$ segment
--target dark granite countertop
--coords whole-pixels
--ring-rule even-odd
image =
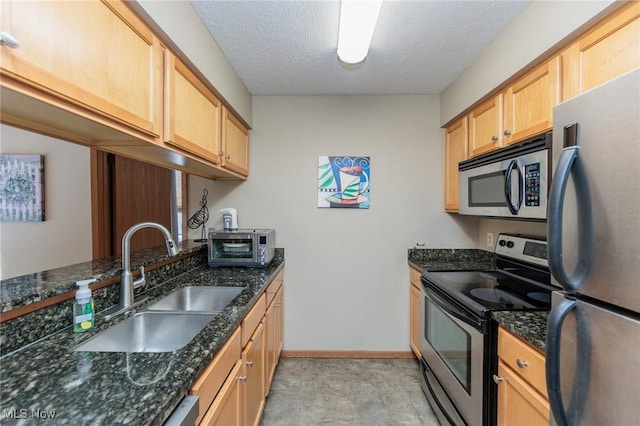
[[[454,271],[477,270],[494,270],[496,261],[494,253],[478,249],[409,249],[408,256],[408,261],[409,265],[421,271]]]
[[[87,279],[94,279],[101,281],[116,277],[120,275],[122,263],[121,257],[118,256],[80,263],[41,272],[11,278],[0,281],[0,312],[2,313],[61,294],[76,290],[75,281]],[[171,258],[164,246],[159,246],[131,253],[131,262],[132,270],[136,270],[141,266],[148,266]],[[189,240],[177,242],[178,255],[185,255],[202,250],[204,244]]]
[[[543,352],[546,350],[546,329],[549,312],[522,312],[515,311],[511,312],[493,312],[492,317],[500,324],[522,339]]]
[[[171,291],[189,285],[241,286],[245,287],[241,294],[188,344],[182,349],[167,353],[132,353],[72,352],[72,348],[136,312],[140,311],[159,298],[152,299],[146,304],[108,322],[97,317],[94,329],[84,333],[75,334],[70,327],[1,358],[0,400],[3,411],[0,421],[7,424],[23,424],[33,420],[31,409],[55,413],[54,424],[95,425],[132,424],[139,425],[158,425],[163,423],[187,392],[193,382],[222,346],[279,271],[284,267],[284,257],[275,258],[268,268],[212,268],[202,265],[171,280]],[[10,410],[25,410],[28,418],[23,420],[4,418]]]

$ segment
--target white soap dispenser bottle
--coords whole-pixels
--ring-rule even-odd
[[[88,285],[96,280],[95,279],[94,279],[76,281],[78,288],[76,292],[75,301],[73,307],[73,332],[83,332],[92,328],[94,324],[94,303],[91,290]]]

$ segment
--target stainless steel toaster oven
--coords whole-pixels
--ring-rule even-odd
[[[275,230],[271,229],[244,229],[229,231],[215,230],[211,229],[208,233],[208,263],[209,267],[231,266],[258,267],[267,267],[275,255]]]

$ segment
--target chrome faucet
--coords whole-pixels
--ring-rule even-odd
[[[140,266],[140,278],[136,280],[133,279],[133,275],[130,264],[130,240],[134,233],[143,228],[154,228],[162,232],[165,238],[168,252],[171,256],[177,255],[177,249],[170,233],[167,228],[159,224],[152,222],[142,222],[132,226],[126,231],[122,239],[122,266],[120,296],[119,304],[101,314],[107,320],[145,301],[148,297],[145,297],[135,300],[134,295],[134,290],[142,286],[146,283],[144,271],[144,266]]]

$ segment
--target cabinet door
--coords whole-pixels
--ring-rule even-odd
[[[532,426],[541,425],[548,426],[550,413],[548,401],[541,395],[537,392],[500,360],[498,366],[498,413],[497,425],[502,426],[525,425]]]
[[[445,160],[445,186],[444,190],[445,194],[444,205],[445,212],[458,212],[459,208],[459,181],[458,162],[468,159],[468,118],[465,116],[445,129],[445,145],[444,150]]]
[[[223,115],[222,122],[223,126],[222,131],[223,156],[222,163],[223,167],[238,173],[244,176],[248,176],[249,130],[224,106],[222,110]]]
[[[242,359],[245,366],[245,379],[243,383],[244,417],[244,424],[248,426],[258,426],[265,403],[264,376],[264,328],[263,323],[260,323],[243,352]]]
[[[242,366],[242,361],[238,360],[229,374],[213,403],[204,416],[199,424],[201,426],[240,426],[242,424],[242,403],[240,381],[241,377],[240,374]]]
[[[281,286],[274,300],[276,317],[275,324],[276,324],[275,331],[275,364],[277,364],[282,352],[284,336],[284,286]]]
[[[640,67],[640,1],[631,1],[614,13],[602,23],[598,25],[563,52],[563,100],[567,100],[577,95],[593,88],[627,72]]]
[[[491,151],[502,147],[503,120],[503,93],[485,102],[476,108],[470,113],[469,120],[470,133],[469,140],[470,140],[469,147],[471,157]]]
[[[265,396],[269,395],[269,392],[275,370],[276,362],[275,358],[276,350],[276,312],[275,303],[271,303],[265,314],[265,373],[264,377],[265,385]]]
[[[560,58],[556,57],[548,62],[538,67],[520,79],[506,90],[505,101],[504,129],[503,133],[505,145],[514,143],[552,128],[553,107],[560,102]]]
[[[221,103],[193,72],[169,51],[165,51],[165,137],[165,142],[216,164],[220,164],[221,136]]]
[[[419,358],[421,357],[420,350],[420,325],[421,321],[420,312],[420,272],[411,268],[410,273],[410,345],[415,355]]]
[[[1,31],[11,34],[20,44],[14,49],[5,44],[0,45],[3,84],[38,98],[44,93],[48,102],[73,112],[97,114],[113,122],[123,123],[146,135],[159,136],[161,130],[162,50],[158,39],[122,1],[2,1]]]

